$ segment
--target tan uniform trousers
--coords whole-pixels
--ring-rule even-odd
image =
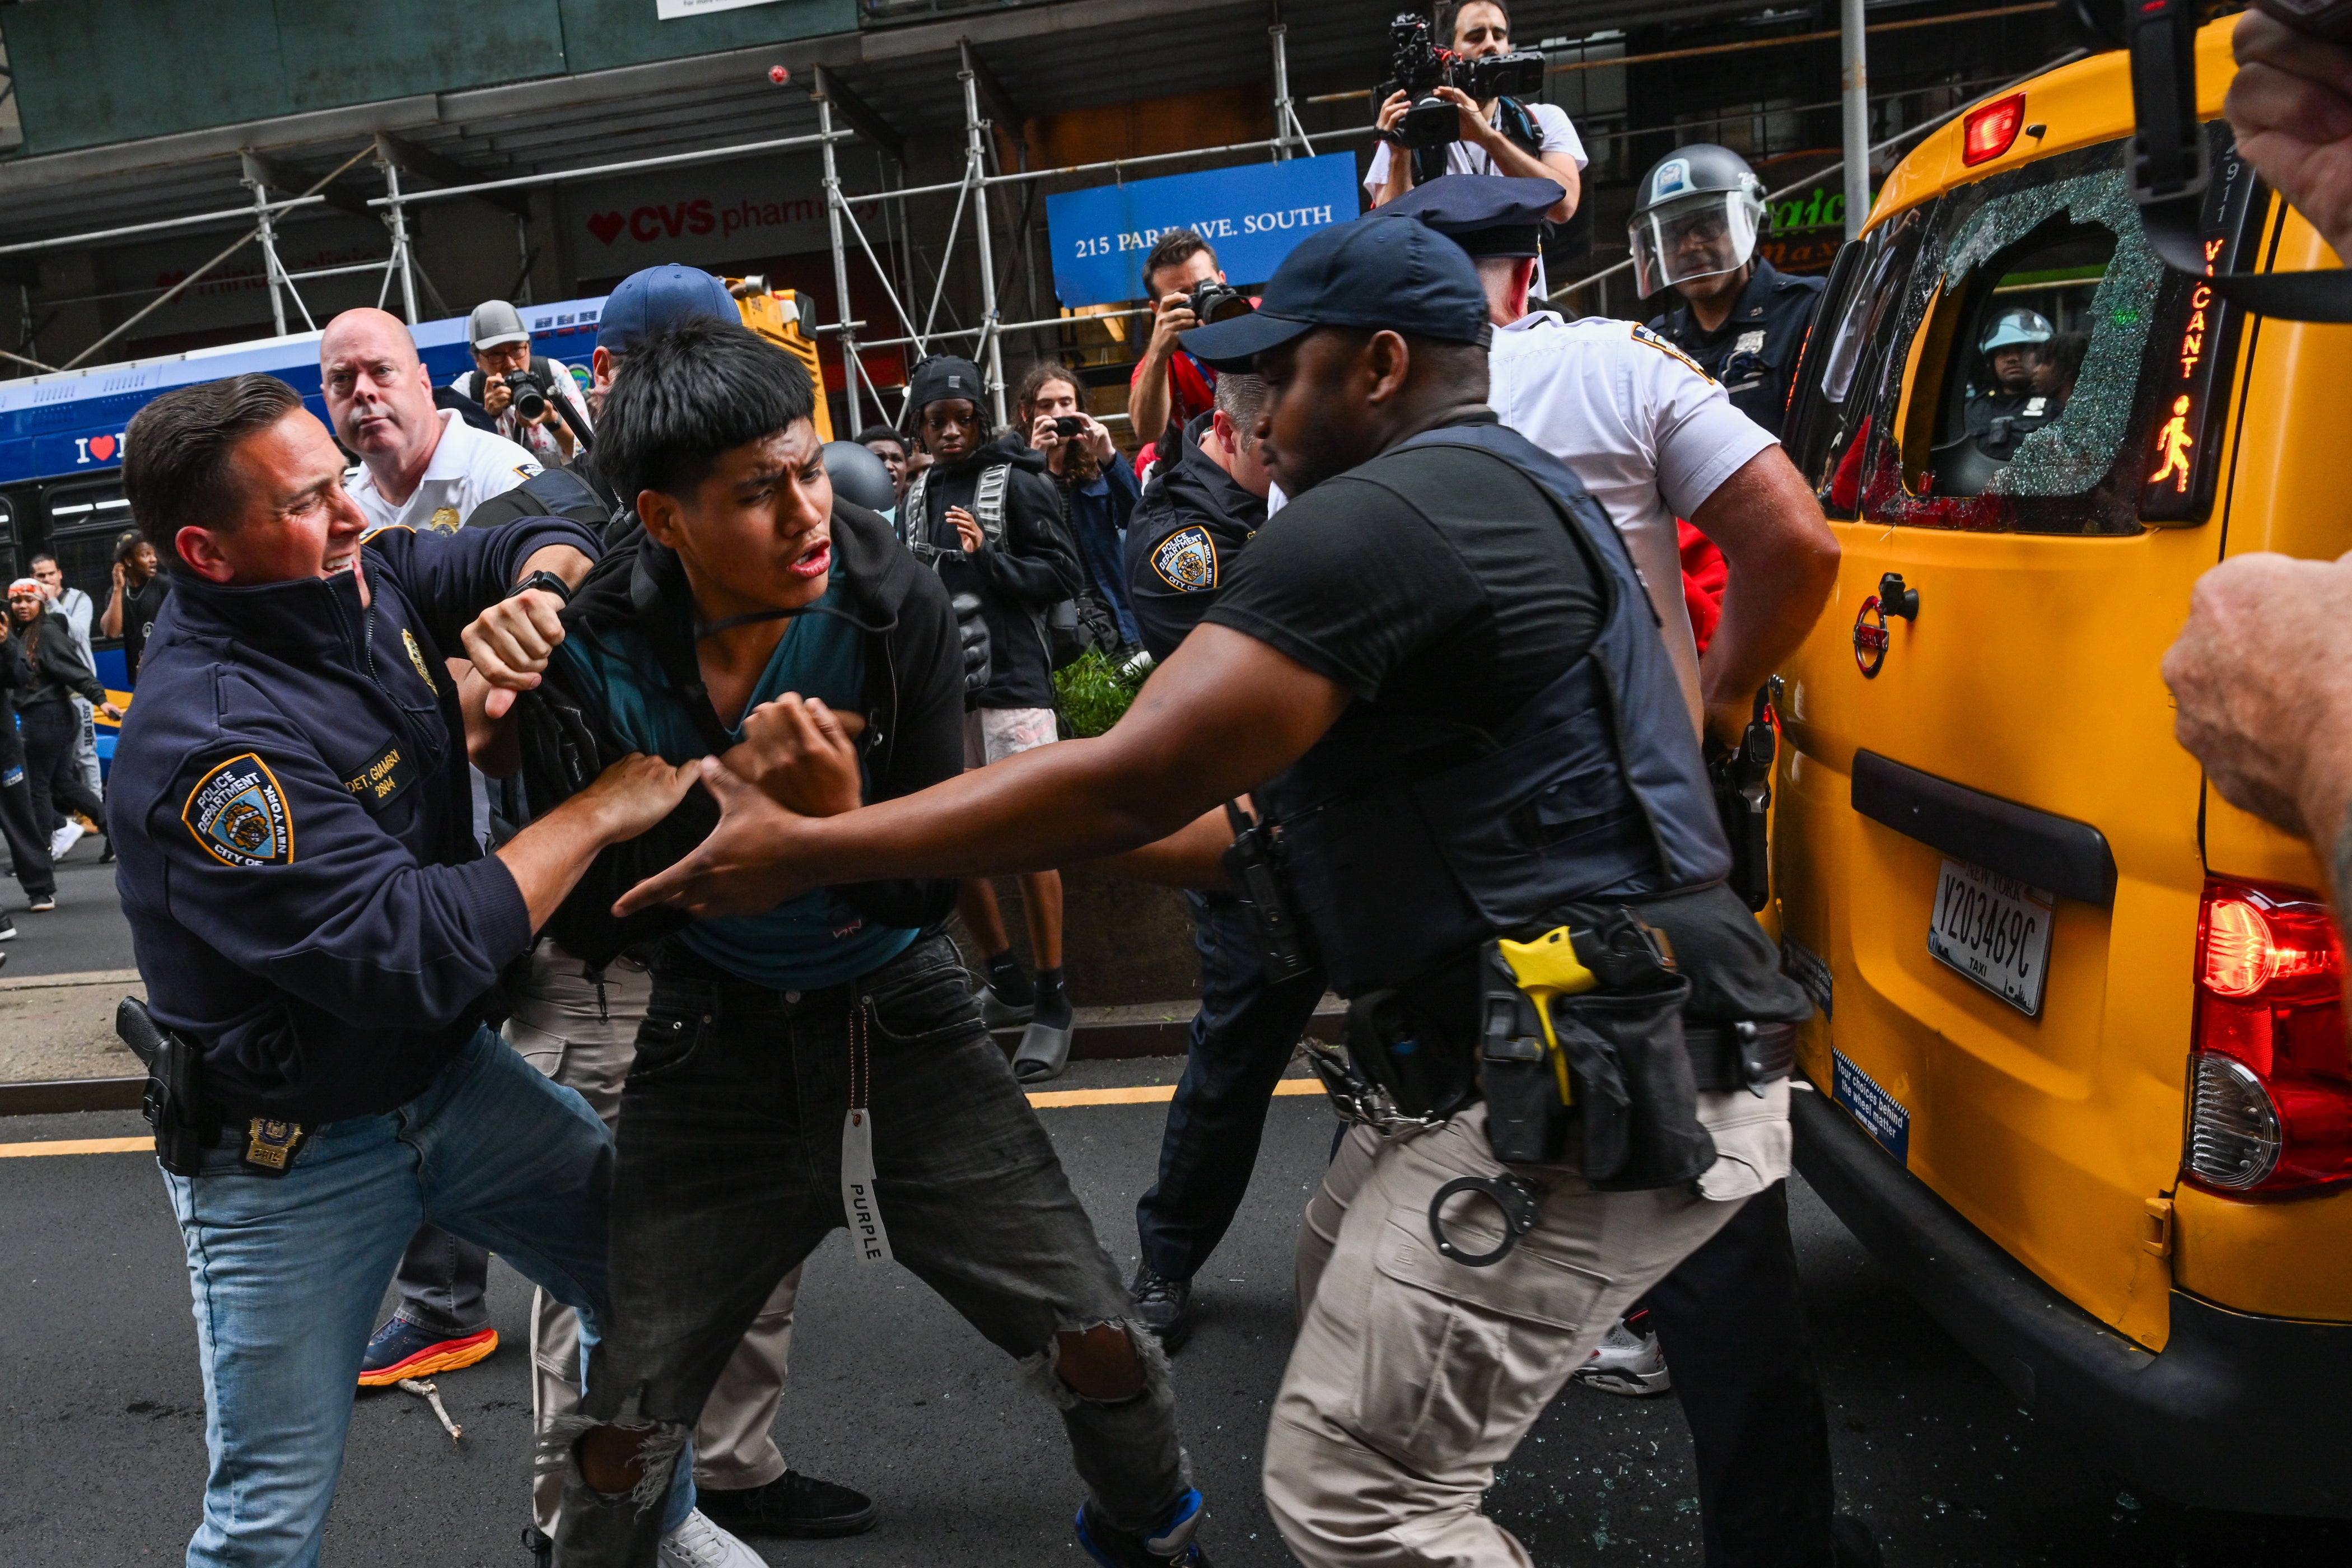
[[[615,960],[605,971],[601,997],[579,959],[544,942],[533,953],[530,978],[501,1033],[510,1046],[537,1069],[580,1094],[610,1128],[614,1123],[651,987],[647,971],[625,959]],[[697,1424],[695,1476],[698,1485],[730,1490],[762,1486],[782,1475],[787,1466],[772,1436],[786,1374],[800,1271],[797,1268],[782,1279],[726,1366]],[[575,1409],[581,1397],[578,1324],[574,1313],[535,1288],[531,1313],[535,1431]],[[538,1529],[553,1534],[562,1489],[561,1471],[542,1471],[534,1477],[533,1509]]]
[[[1361,1127],[1350,1132],[1308,1207],[1297,1257],[1302,1324],[1272,1415],[1263,1473],[1267,1503],[1289,1548],[1307,1568],[1533,1568],[1525,1547],[1481,1512],[1495,1470],[1624,1310],[1726,1223],[1746,1198],[1787,1175],[1790,1149],[1786,1080],[1770,1085],[1766,1095],[1701,1093],[1699,1117],[1716,1140],[1719,1158],[1696,1185],[1652,1192],[1595,1193],[1569,1167],[1514,1167],[1542,1192],[1538,1226],[1496,1266],[1471,1268],[1440,1256],[1433,1245],[1427,1211],[1437,1188],[1457,1176],[1498,1174],[1479,1106],[1429,1133],[1383,1140]],[[1500,1243],[1499,1215],[1483,1197],[1453,1200],[1446,1212],[1448,1237],[1474,1256]]]

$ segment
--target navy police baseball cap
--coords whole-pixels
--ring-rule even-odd
[[[613,290],[604,305],[595,345],[612,353],[625,353],[652,332],[680,321],[706,316],[740,323],[741,314],[723,280],[698,268],[677,264],[666,264],[633,273]]]
[[[1444,342],[1484,344],[1492,339],[1486,296],[1474,262],[1454,241],[1419,222],[1387,221],[1377,215],[1318,230],[1297,245],[1266,284],[1257,310],[1181,334],[1180,344],[1195,357],[1219,370],[1249,371],[1257,355],[1323,325],[1387,331]]]
[[[1470,257],[1530,258],[1539,256],[1541,234],[1548,212],[1565,196],[1564,187],[1549,178],[1504,177],[1463,174],[1445,175],[1423,184],[1376,210],[1374,216],[1416,218],[1454,240]]]

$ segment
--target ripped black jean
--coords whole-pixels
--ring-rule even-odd
[[[1131,1310],[1120,1279],[1000,1049],[986,1034],[954,946],[933,934],[855,983],[806,993],[777,992],[720,976],[672,942],[656,964],[650,1006],[621,1103],[611,1224],[612,1271],[604,1337],[593,1354],[582,1415],[595,1422],[657,1423],[664,1439],[692,1425],[737,1344],[779,1280],[845,1219],[840,1165],[855,1054],[863,1038],[880,1217],[891,1251],[998,1348],[1023,1362],[1038,1389],[1061,1408],[1078,1473],[1112,1523],[1137,1530],[1164,1519],[1186,1486],[1165,1364],[1147,1332],[1131,1333],[1148,1373],[1144,1393],[1115,1403],[1081,1399],[1053,1373],[1056,1333],[1125,1321]],[[570,1467],[557,1544],[560,1563],[651,1567],[660,1510],[594,1493]]]

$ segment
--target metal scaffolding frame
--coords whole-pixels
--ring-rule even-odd
[[[818,330],[841,339],[848,426],[862,428],[866,398],[882,414],[887,403],[864,365],[863,351],[910,346],[919,356],[939,343],[977,340],[972,356],[982,368],[992,419],[1000,426],[1007,421],[1002,347],[1005,333],[1066,326],[1074,321],[1150,316],[1149,308],[1006,322],[1002,320],[987,193],[1054,178],[1107,172],[1120,179],[1129,170],[1202,158],[1264,153],[1276,162],[1315,152],[1289,91],[1284,25],[1267,28],[1272,59],[1274,137],[1164,153],[992,174],[992,131],[1003,128],[1016,143],[1022,140],[1018,124],[1000,127],[992,114],[1015,112],[967,38],[960,41],[959,80],[963,100],[965,152],[963,173],[954,181],[857,195],[844,194],[833,146],[835,100],[853,124],[872,113],[821,70],[811,93],[818,106],[838,321]],[[934,287],[919,322],[858,218],[858,208],[876,207],[904,213],[908,200],[950,194],[956,195]],[[968,212],[979,275],[980,325],[939,328],[939,313]],[[850,238],[878,280],[902,330],[898,337],[861,339],[850,296]],[[1013,238],[1026,258],[1030,226]],[[1370,124],[1325,135],[1371,134]]]
[[[1064,327],[1074,321],[1150,317],[1150,308],[1003,321],[989,192],[1094,173],[1123,179],[1129,172],[1190,161],[1261,153],[1276,162],[1316,153],[1289,89],[1284,25],[1268,27],[1275,135],[1264,139],[1050,168],[1002,171],[992,133],[1001,128],[1026,154],[1017,109],[968,39],[958,40],[964,152],[962,173],[953,181],[850,195],[843,189],[835,143],[860,139],[906,163],[903,140],[822,67],[810,91],[819,120],[814,132],[488,180],[465,180],[457,169],[382,133],[332,173],[289,196],[305,181],[269,156],[246,151],[241,162],[251,205],[0,246],[0,257],[36,254],[185,229],[247,223],[249,231],[64,366],[74,369],[251,243],[260,247],[274,328],[282,336],[290,326],[285,300],[290,296],[306,331],[320,325],[297,285],[310,279],[380,271],[380,306],[398,281],[402,313],[412,325],[419,320],[419,282],[436,305],[439,295],[416,261],[409,210],[427,203],[476,196],[516,210],[508,192],[814,147],[819,150],[838,319],[815,330],[840,340],[849,428],[860,427],[868,401],[880,415],[886,400],[863,363],[863,351],[906,346],[926,354],[938,343],[974,342],[973,357],[982,365],[992,416],[1001,425],[1006,417],[1002,342],[1004,333]],[[383,259],[293,271],[278,251],[284,216],[323,206],[379,216],[387,229],[392,249]],[[858,215],[863,208],[881,209],[884,244],[896,243],[908,264],[908,202],[953,193],[955,201],[928,301],[918,301],[911,267],[895,281]],[[897,334],[864,339],[850,298],[852,250],[872,268],[898,321]],[[977,270],[979,325],[941,327],[939,320],[966,228]],[[370,154],[386,182],[383,195],[368,196],[334,182]],[[1034,225],[1025,211],[1011,238],[1027,262]],[[404,168],[436,181],[426,189],[403,188]],[[1321,133],[1328,138],[1370,134],[1368,125]]]

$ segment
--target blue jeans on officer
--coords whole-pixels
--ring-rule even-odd
[[[308,1568],[318,1562],[353,1405],[361,1359],[387,1283],[418,1225],[428,1220],[504,1257],[515,1268],[591,1321],[605,1299],[607,1211],[614,1161],[611,1135],[578,1095],[543,1078],[485,1027],[415,1100],[387,1113],[322,1124],[312,1131],[282,1177],[259,1173],[242,1163],[243,1127],[225,1129],[194,1179],[164,1173],[186,1250],[204,1379],[209,1468],[202,1521],[186,1552],[189,1568]],[[674,1526],[694,1505],[688,1453],[665,1527]]]

